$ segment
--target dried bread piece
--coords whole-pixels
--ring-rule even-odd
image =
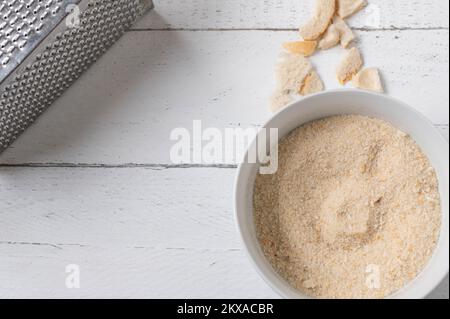
[[[318,92],[323,90],[323,84],[319,76],[313,69],[312,65],[304,55],[284,52],[280,56],[280,60],[277,66],[276,70],[277,88],[271,99],[270,111],[275,112],[281,109],[285,106],[293,101],[295,93],[304,95]]]
[[[303,96],[320,92],[324,90],[324,86],[322,81],[316,71],[312,71],[305,79],[304,83],[303,84],[300,89],[299,93]]]
[[[298,93],[308,75],[312,72],[312,64],[301,54],[296,54],[284,52],[280,55],[279,63],[277,64],[276,71],[277,88],[271,99],[270,110],[274,112],[278,111],[288,104],[293,101],[293,94]]]
[[[342,47],[346,48],[354,41],[356,37],[351,29],[344,20],[338,17],[335,17],[333,25],[335,26],[338,31],[340,36],[340,40]]]
[[[361,68],[363,64],[362,58],[360,53],[357,48],[353,47],[354,48],[348,49],[344,58],[339,65],[337,69],[337,77],[339,81],[343,85],[353,79],[354,75],[358,73]]]
[[[305,79],[312,70],[312,66],[310,62],[303,55],[299,54],[295,54],[283,52],[280,56],[280,60],[276,68],[276,77],[278,85],[277,91],[280,92],[296,93],[301,86]]]
[[[357,88],[368,90],[380,93],[383,93],[384,91],[382,83],[379,72],[378,68],[367,68],[362,70],[354,76],[352,83]]]
[[[272,95],[270,103],[270,111],[274,113],[275,113],[283,108],[289,104],[293,101],[293,99],[292,95],[287,92],[279,91],[277,91]]]
[[[317,41],[296,41],[294,42],[287,42],[283,44],[283,46],[287,51],[291,53],[302,54],[307,57],[308,56],[312,55],[316,51],[317,45]]]
[[[325,50],[333,47],[340,42],[343,48],[348,48],[350,44],[354,41],[356,37],[351,29],[344,20],[336,16],[332,25],[330,25],[325,34],[319,43],[319,49]]]
[[[316,0],[316,6],[315,11],[313,16],[308,23],[300,28],[300,34],[304,40],[317,40],[327,29],[331,22],[336,10],[336,0]]]
[[[367,5],[367,1],[365,0],[337,0],[337,4],[338,8],[337,11],[339,16],[344,19],[354,14],[362,9]]]
[[[340,40],[340,33],[339,31],[333,23],[332,25],[330,25],[323,37],[320,41],[319,44],[319,49],[324,50],[330,49],[338,44]]]

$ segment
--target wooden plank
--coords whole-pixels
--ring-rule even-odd
[[[225,250],[210,251],[126,248],[66,247],[59,249],[38,245],[0,245],[0,254],[2,258],[0,265],[0,298],[177,298],[181,299],[192,298],[239,298],[260,298],[264,299],[279,298],[258,275],[243,252]],[[67,289],[65,285],[67,265],[78,264],[80,272],[80,289]],[[448,299],[449,291],[449,281],[448,276],[428,298],[437,299]]]
[[[179,169],[157,170],[137,168],[132,169],[82,168],[0,168],[0,215],[2,231],[0,235],[0,298],[237,298],[276,298],[277,296],[260,278],[243,251],[234,223],[232,209],[232,188],[235,171],[230,169]],[[74,263],[80,267],[80,289],[67,289],[65,285],[65,267]],[[448,284],[444,284],[432,295],[436,297],[448,296]]]
[[[180,298],[275,298],[279,297],[263,281],[254,270],[243,251],[223,250],[179,250],[159,248],[90,247],[67,246],[60,249],[39,245],[0,245],[0,298]],[[75,264],[79,267],[80,289],[68,289],[65,284],[67,274],[66,267]]]
[[[156,9],[146,16],[137,24],[136,29],[296,29],[309,18],[313,10],[314,1],[284,0],[261,1],[260,0],[155,0]],[[358,28],[394,29],[417,28],[448,28],[449,24],[448,16],[449,8],[448,0],[423,0],[419,1],[401,0],[369,0],[369,7],[351,19],[351,26]]]
[[[179,249],[240,249],[240,240],[235,230],[232,202],[234,169],[154,169],[132,168],[115,169],[63,168],[0,168],[0,214],[2,222],[2,230],[0,234],[0,242],[48,243],[55,246],[84,245],[119,247],[161,247]]]
[[[10,149],[0,156],[0,163],[89,163],[116,164],[131,163],[146,164],[151,163],[170,164],[169,152],[174,143],[169,138],[171,131],[176,128],[192,128],[193,120],[202,119],[204,127],[218,128],[259,126],[271,116],[266,105],[273,88],[273,69],[282,42],[297,37],[295,32],[254,31],[182,32],[153,31],[149,32],[130,32],[92,68]],[[388,93],[411,104],[437,124],[448,125],[449,112],[448,75],[448,30],[428,31],[396,31],[358,32],[367,65],[380,67],[387,85]],[[343,53],[342,49],[336,48],[313,57],[312,61],[317,67],[328,89],[339,87],[333,72]]]
[[[242,249],[235,228],[231,204],[234,170],[202,169],[179,169],[169,170],[129,169],[1,168],[0,173],[0,213],[2,228],[0,235],[0,297],[43,298],[266,298],[278,297],[257,275]],[[70,264],[80,265],[81,289],[66,289],[65,284],[65,267]]]

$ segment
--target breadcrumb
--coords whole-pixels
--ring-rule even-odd
[[[300,28],[300,34],[304,40],[317,40],[327,29],[331,22],[334,15],[336,11],[336,0],[316,0],[316,6],[315,11],[313,16],[305,25]]]
[[[368,90],[380,93],[384,93],[384,90],[378,68],[367,68],[362,70],[357,74],[355,76],[352,81],[353,85],[357,88]]]
[[[300,89],[300,94],[305,96],[306,95],[312,94],[320,92],[324,90],[324,86],[322,81],[316,71],[312,71],[305,79],[304,83]]]
[[[365,0],[337,0],[337,4],[338,8],[337,10],[340,17],[344,19],[351,16],[352,15],[361,10],[367,5],[367,1]]]
[[[356,37],[351,29],[344,20],[338,17],[335,17],[333,26],[334,25],[339,32],[339,34],[340,42],[343,48],[348,48],[351,43],[356,39]]]
[[[294,287],[310,296],[320,298],[382,298],[390,295],[402,288],[416,277],[428,263],[439,239],[441,223],[441,210],[437,176],[429,161],[417,144],[406,134],[401,132],[386,122],[361,116],[351,115],[332,117],[309,123],[295,130],[282,140],[279,149],[279,169],[275,175],[257,175],[253,198],[255,224],[258,238],[265,255],[276,271]]]
[[[337,77],[340,83],[343,85],[352,79],[354,75],[358,73],[361,68],[363,64],[362,58],[359,50],[355,47],[348,49],[344,58],[339,65],[337,71]]]
[[[306,57],[313,55],[316,50],[317,46],[317,41],[296,41],[294,42],[287,42],[283,44],[284,49],[291,53],[304,55]]]
[[[319,44],[319,48],[322,50],[326,50],[331,48],[335,46],[339,43],[340,39],[340,33],[339,31],[333,23],[332,25],[330,25],[323,37],[320,41]]]

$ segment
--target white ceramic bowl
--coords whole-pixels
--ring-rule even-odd
[[[274,115],[264,127],[269,128],[278,128],[280,139],[301,125],[314,120],[336,115],[355,114],[377,118],[387,121],[408,134],[419,144],[430,160],[438,175],[442,206],[442,229],[437,248],[428,265],[418,277],[407,286],[390,297],[400,299],[419,299],[424,298],[438,286],[448,273],[449,269],[449,144],[429,121],[425,117],[409,106],[388,96],[363,91],[351,90],[336,90],[309,96],[293,104]],[[309,298],[293,288],[282,278],[276,273],[266,259],[258,242],[254,225],[252,200],[254,184],[259,164],[249,164],[245,158],[239,168],[235,188],[235,211],[239,231],[247,251],[256,268],[260,274],[271,287],[283,297],[287,298],[304,299]]]

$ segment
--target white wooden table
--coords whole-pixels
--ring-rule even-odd
[[[170,163],[169,152],[172,145],[168,135],[176,127],[191,128],[194,119],[201,119],[206,127],[259,127],[270,115],[267,109],[267,99],[273,88],[273,66],[283,41],[296,38],[298,25],[307,18],[312,7],[311,0],[156,0],[156,9],[144,18],[130,31],[16,143],[0,157],[0,297],[65,297],[210,298],[274,298],[278,296],[259,278],[246,257],[235,229],[232,207],[232,193],[235,168],[233,163],[179,167]],[[390,94],[413,105],[432,120],[448,139],[449,57],[449,3],[444,0],[369,0],[372,9],[351,20],[351,25],[357,29],[367,65],[381,67]],[[338,87],[333,70],[343,52],[337,48],[312,58],[329,88]],[[65,267],[70,264],[80,265],[80,289],[67,289]],[[449,298],[448,278],[431,296]],[[381,15],[379,25],[373,23],[378,9]]]

